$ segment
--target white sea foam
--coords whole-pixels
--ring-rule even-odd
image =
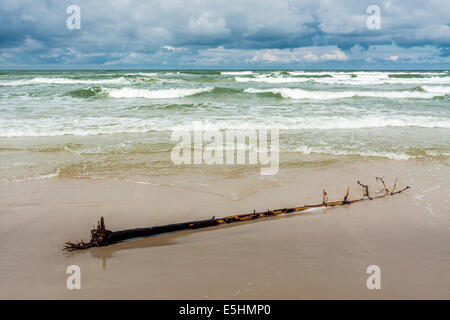
[[[130,76],[139,76],[150,77],[154,77],[158,75],[158,73],[139,72],[135,73],[128,73],[125,75]]]
[[[392,159],[397,160],[407,160],[411,158],[415,158],[418,156],[409,155],[405,153],[401,152],[383,152],[367,150],[355,150],[349,151],[335,148],[327,146],[323,147],[316,147],[304,145],[295,148],[293,152],[297,152],[308,155],[309,154],[322,154],[341,155],[346,156],[350,155],[368,157],[380,157]]]
[[[220,72],[222,76],[223,75],[232,75],[230,76],[237,75],[251,75],[255,74],[251,71],[225,71],[227,72],[223,71],[225,72]]]
[[[377,79],[368,78],[366,79],[355,79],[333,82],[321,81],[325,79],[318,79],[317,82],[334,84],[359,85],[371,85],[394,84],[420,84],[418,85],[427,84],[450,84],[450,77],[446,78],[440,77],[432,77],[428,78],[399,78]]]
[[[442,94],[450,94],[450,86],[422,86],[423,89],[428,92]]]
[[[288,71],[288,74],[295,75],[322,75],[326,74],[331,75],[366,75],[377,76],[386,74],[405,75],[417,74],[424,75],[445,75],[449,73],[442,71],[431,71],[427,72],[417,71],[386,71],[382,72],[378,71],[355,71],[351,72],[333,71],[322,71],[319,70],[315,71]]]
[[[43,84],[126,84],[131,82],[122,77],[111,79],[81,79],[59,78],[49,78],[37,77],[32,79],[17,80],[7,81],[1,81],[0,85],[5,86],[18,86],[22,85]]]
[[[368,72],[364,73],[356,73],[357,77],[352,77],[351,74],[334,74],[332,78],[316,78],[312,80],[317,83],[332,84],[353,85],[357,86],[368,85],[397,84],[450,84],[450,77],[440,77],[436,76],[424,78],[390,78],[387,73],[371,73]]]
[[[408,98],[414,98],[427,99],[442,95],[444,93],[439,91],[429,92],[407,91],[311,91],[299,89],[285,88],[258,89],[252,88],[248,88],[243,91],[249,93],[266,93],[268,92],[281,95],[282,97],[292,99],[316,99],[320,100],[337,99],[356,97],[374,97],[395,99]]]
[[[317,71],[289,71],[288,74],[293,75],[302,75],[300,76],[309,75],[328,75],[335,74],[335,72]]]
[[[331,72],[288,72],[292,75],[301,75],[305,77],[292,77],[276,76],[264,74],[253,77],[235,77],[235,82],[247,82],[278,83],[295,83],[308,82],[330,84],[361,86],[371,85],[394,84],[450,84],[450,77],[441,77],[436,74],[432,74],[433,76],[422,78],[393,78],[389,77],[389,73],[383,72],[355,72],[351,73]],[[331,77],[318,78],[317,75],[327,75]]]
[[[84,136],[106,134],[135,133],[143,133],[151,131],[180,130],[207,130],[234,129],[238,130],[257,129],[268,129],[275,128],[283,130],[334,130],[338,129],[345,130],[368,128],[404,127],[433,128],[450,128],[450,119],[441,117],[421,116],[395,115],[390,114],[368,115],[364,116],[356,114],[347,116],[326,115],[304,116],[297,116],[289,118],[271,117],[255,117],[251,119],[240,119],[236,117],[221,120],[217,119],[211,119],[207,121],[193,123],[189,119],[151,118],[135,118],[102,116],[104,117],[81,117],[73,118],[69,115],[64,118],[14,119],[0,119],[0,137],[36,137],[69,135]]]
[[[158,126],[168,124],[157,120],[153,122],[151,119],[129,118],[115,118],[106,116],[102,117],[83,117],[71,118],[69,116],[66,118],[51,118],[6,120],[0,119],[0,137],[43,137],[69,135],[81,136],[85,136],[105,134],[128,133],[143,133],[152,130],[158,130]]]
[[[10,179],[2,179],[2,182],[7,183],[13,183],[29,181],[44,180],[50,179],[54,178],[59,177],[60,173],[60,169],[58,168],[56,173],[52,173],[43,175],[39,175],[23,178],[8,180]]]
[[[307,78],[284,77],[274,77],[261,76],[252,78],[242,77],[235,77],[235,81],[240,82],[256,82],[275,83],[295,83],[311,81],[311,79]]]
[[[169,99],[180,98],[197,94],[204,92],[208,92],[215,89],[211,87],[201,88],[175,88],[156,90],[138,89],[126,87],[127,88],[113,89],[104,89],[108,94],[111,98],[136,98],[159,99]]]
[[[421,116],[395,115],[371,115],[363,116],[357,114],[346,116],[335,116],[331,115],[325,116],[301,116],[286,118],[273,118],[259,117],[253,120],[245,120],[235,119],[198,122],[186,122],[179,124],[172,124],[169,129],[176,130],[206,130],[229,129],[243,130],[252,129],[267,129],[276,128],[282,130],[300,130],[304,129],[311,130],[331,130],[340,129],[345,130],[369,128],[402,127],[442,128],[450,128],[450,119],[445,118]]]

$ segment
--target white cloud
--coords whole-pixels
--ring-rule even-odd
[[[285,60],[280,57],[270,53],[263,53],[261,59],[265,61],[272,62],[278,62],[283,61]]]
[[[310,53],[308,53],[304,55],[303,58],[304,60],[309,61],[316,61],[320,58],[317,57],[317,55]]]
[[[98,1],[78,0],[77,4],[82,8],[82,29],[76,31],[65,28],[67,2],[56,0],[47,0],[47,6],[32,0],[3,0],[0,12],[0,48],[3,63],[33,64],[73,61],[77,63],[112,63],[161,65],[164,61],[169,65],[222,65],[227,66],[237,64],[267,65],[325,64],[375,61],[408,63],[414,61],[428,65],[429,61],[445,64],[449,58],[444,54],[450,46],[450,7],[445,0],[380,1],[382,29],[375,31],[366,29],[367,7],[375,3],[371,0],[222,0],[188,0],[178,1],[156,0],[148,1],[126,0],[112,0]]]
[[[188,28],[189,32],[198,35],[215,35],[217,36],[222,35],[227,35],[231,32],[227,27],[225,18],[221,17],[214,19],[210,13],[206,12],[202,12],[200,16],[195,19],[191,18],[189,21]]]
[[[326,53],[320,56],[321,59],[324,60],[329,60],[344,61],[348,59],[347,55],[343,52],[339,50],[335,50],[334,52],[330,53]]]
[[[391,56],[387,58],[385,59],[388,60],[395,62],[399,59],[399,56],[393,55],[395,56]]]
[[[262,61],[274,63],[275,62],[286,63],[303,62],[334,61],[344,61],[348,59],[348,56],[342,51],[334,46],[326,46],[322,47],[305,47],[282,49],[267,49],[256,52],[251,60],[254,62]]]

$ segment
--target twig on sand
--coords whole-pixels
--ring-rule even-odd
[[[390,193],[388,189],[385,184],[384,179],[383,181],[384,177],[376,177],[377,182],[379,181],[383,184],[383,188],[386,194],[390,194]]]
[[[391,192],[386,188],[383,178],[376,177],[377,182],[381,181],[383,185],[385,193],[374,197],[370,197],[368,186],[363,184],[358,181],[357,183],[364,188],[364,195],[361,199],[348,200],[350,188],[348,187],[343,200],[338,201],[328,202],[328,197],[324,188],[322,196],[323,200],[321,204],[310,205],[306,205],[298,207],[269,210],[262,212],[253,211],[253,213],[229,216],[221,218],[217,218],[213,217],[209,219],[159,226],[155,226],[147,228],[140,228],[115,231],[106,230],[103,216],[97,224],[91,231],[91,238],[90,242],[79,241],[78,243],[66,242],[63,248],[64,250],[73,251],[91,248],[92,247],[102,247],[130,239],[151,236],[172,232],[210,227],[242,221],[246,221],[283,214],[296,213],[315,208],[349,205],[356,202],[375,199],[393,195],[400,193],[411,187],[408,186],[395,192],[395,190],[398,178],[395,181],[394,186]]]

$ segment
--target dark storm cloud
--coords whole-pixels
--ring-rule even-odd
[[[438,63],[446,63],[450,44],[450,8],[446,0],[422,1],[370,1],[350,0],[340,1],[234,0],[223,1],[201,0],[114,0],[96,1],[24,0],[20,1],[0,0],[0,62],[3,66],[35,64],[98,65],[183,65],[202,66],[215,65],[236,66],[251,63],[260,64],[317,63],[327,61],[351,61],[372,59],[386,61],[404,48],[411,48],[408,56],[389,60],[394,62],[418,59],[440,59]],[[81,30],[66,29],[66,8],[73,4],[81,7]],[[381,11],[381,30],[370,30],[366,24],[368,16],[367,9],[370,5],[377,5]],[[382,45],[386,56],[367,57],[368,49]]]

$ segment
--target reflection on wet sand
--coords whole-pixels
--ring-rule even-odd
[[[230,224],[217,226],[194,230],[187,230],[176,232],[163,234],[141,238],[134,238],[104,247],[96,247],[88,249],[91,255],[91,257],[102,260],[102,268],[106,270],[106,265],[107,259],[114,257],[114,253],[120,251],[125,250],[175,245],[180,242],[179,239],[198,233],[213,232],[218,229],[239,227],[244,225],[258,223],[267,222],[277,220],[297,217],[302,215],[317,214],[324,214],[335,208],[331,207],[327,208],[316,208],[301,212],[263,218],[262,220],[251,220],[239,222],[235,224]],[[67,257],[73,257],[80,254],[85,254],[85,251],[66,251],[65,253]]]

